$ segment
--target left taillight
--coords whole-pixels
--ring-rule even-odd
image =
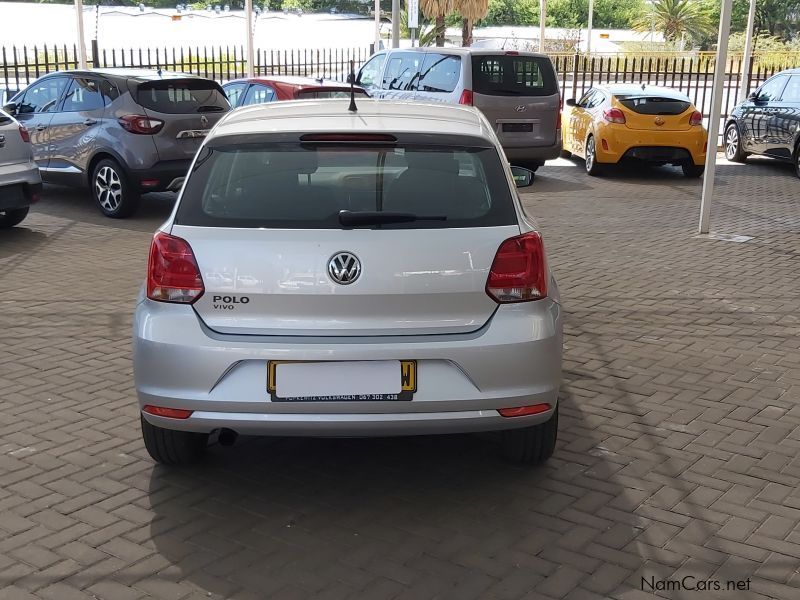
[[[626,118],[624,112],[618,108],[614,107],[604,111],[603,114],[604,118],[607,122],[621,124],[626,124]]]
[[[192,303],[202,296],[204,292],[204,285],[198,265],[191,247],[186,240],[159,231],[152,240],[148,262],[147,283],[147,297],[152,300],[164,302],[183,303]]]
[[[702,125],[702,113],[698,111],[694,111],[692,115],[690,116],[689,123],[691,126],[695,126]]]
[[[497,251],[490,270],[486,285],[486,293],[498,303],[513,303],[537,300],[547,297],[547,264],[543,242],[539,232],[531,232],[504,240]]]
[[[21,125],[19,127],[19,132],[23,142],[30,143],[30,135],[28,130],[25,126]]]
[[[164,121],[146,116],[142,115],[125,115],[118,118],[118,123],[127,131],[135,134],[150,135],[158,133],[164,125]]]

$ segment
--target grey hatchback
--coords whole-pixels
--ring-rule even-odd
[[[183,74],[135,69],[64,70],[43,76],[13,97],[4,109],[15,117],[29,130],[35,158],[45,182],[77,186],[88,186],[99,208],[106,216],[120,218],[134,214],[143,192],[177,190],[203,138],[230,106],[219,84],[207,79]]]

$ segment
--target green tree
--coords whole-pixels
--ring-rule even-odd
[[[699,0],[655,0],[649,9],[633,21],[633,29],[642,32],[648,32],[652,29],[662,34],[667,41],[688,40],[697,40],[705,38],[713,28],[713,24],[709,20]]]
[[[593,27],[597,28],[620,29],[629,29],[637,17],[645,13],[647,9],[644,0],[595,0],[594,7]],[[588,0],[552,0],[547,7],[547,26],[574,29],[587,27],[588,21],[589,4]],[[535,22],[538,23],[538,2],[537,4]]]
[[[490,0],[488,6],[488,12],[486,17],[481,20],[481,25],[486,26],[519,25],[531,25],[538,24],[539,20],[539,5],[537,0]]]

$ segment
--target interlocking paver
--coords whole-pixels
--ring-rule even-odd
[[[81,192],[49,187],[23,226],[0,236],[0,599],[96,598],[100,600],[318,598],[509,598],[587,600],[634,600],[654,597],[642,589],[642,576],[667,579],[689,574],[730,580],[752,577],[751,590],[742,596],[711,594],[706,597],[794,600],[800,586],[800,303],[797,293],[800,220],[797,182],[787,167],[756,159],[746,166],[720,165],[712,221],[715,231],[753,236],[744,244],[695,238],[700,186],[672,169],[627,171],[592,180],[567,160],[540,169],[534,186],[522,194],[525,207],[539,222],[561,290],[565,315],[564,380],[558,450],[546,468],[523,469],[500,462],[492,436],[362,440],[241,439],[233,449],[213,447],[206,465],[174,471],[153,465],[140,443],[130,361],[130,320],[152,232],[170,211],[170,196],[145,196],[140,216],[116,222],[99,216]]]

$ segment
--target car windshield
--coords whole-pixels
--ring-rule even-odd
[[[516,223],[516,217],[505,173],[496,150],[490,148],[405,146],[370,146],[282,143],[278,144],[222,145],[203,149],[188,179],[176,217],[177,224],[208,226],[335,229],[356,226],[395,228],[429,228],[497,226]],[[351,212],[342,218],[341,211]],[[380,216],[376,212],[393,213]]]

